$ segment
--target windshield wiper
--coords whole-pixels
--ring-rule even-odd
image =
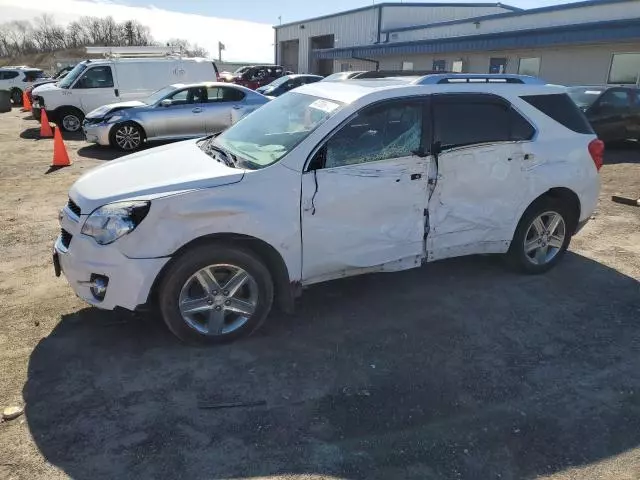
[[[204,146],[205,153],[211,155],[211,152],[216,152],[225,164],[230,167],[236,167],[237,159],[232,154],[221,148],[216,146],[212,143],[215,137],[211,136],[213,137],[207,140]]]

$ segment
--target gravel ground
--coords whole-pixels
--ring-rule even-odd
[[[611,203],[611,194],[640,196],[640,147],[630,146],[609,151],[602,173],[603,187],[598,213],[573,242],[563,264],[545,276],[529,277],[508,273],[495,257],[476,257],[439,262],[413,271],[355,277],[309,288],[298,303],[296,315],[273,314],[263,329],[250,339],[222,347],[196,348],[181,346],[152,314],[142,317],[90,309],[74,296],[65,280],[53,277],[50,248],[58,231],[57,214],[73,181],[87,169],[116,157],[114,153],[69,137],[66,142],[74,165],[46,174],[52,155],[52,140],[37,140],[37,124],[16,110],[0,116],[0,246],[0,406],[26,405],[23,417],[0,424],[0,479],[212,479],[231,478],[334,479],[640,479],[640,208]],[[257,406],[221,410],[201,408],[221,402],[265,402]]]

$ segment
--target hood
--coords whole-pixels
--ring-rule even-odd
[[[199,140],[189,140],[146,150],[126,156],[90,171],[78,179],[70,189],[69,196],[84,212],[88,213],[105,204],[121,200],[138,199],[150,199],[185,191],[226,185],[238,182],[243,178],[244,169],[231,168],[202,152],[196,143]]]
[[[57,83],[53,82],[49,83],[48,83],[41,85],[39,85],[34,88],[33,93],[34,95],[38,95],[47,91],[55,90],[60,89],[57,87]]]
[[[116,111],[129,108],[142,106],[146,106],[146,104],[140,101],[128,101],[126,102],[119,102],[106,105],[97,108],[93,110],[86,115],[87,118],[102,118],[107,114]]]

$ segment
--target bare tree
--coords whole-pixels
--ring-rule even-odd
[[[66,28],[56,23],[54,17],[49,14],[42,14],[31,21],[16,21],[0,24],[0,57],[18,57],[23,54],[54,52],[70,48],[80,48],[86,46],[135,46],[158,45],[151,35],[148,27],[135,20],[131,20],[119,23],[109,16],[104,18],[92,17],[83,17],[69,23]],[[208,51],[196,44],[191,44],[183,39],[171,39],[168,44],[180,47],[183,53],[193,56],[208,56]]]

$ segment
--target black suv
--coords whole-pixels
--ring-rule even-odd
[[[632,139],[640,140],[640,88],[623,86],[582,86],[578,87],[569,87],[568,94],[585,114],[599,138],[605,142],[618,141]]]

